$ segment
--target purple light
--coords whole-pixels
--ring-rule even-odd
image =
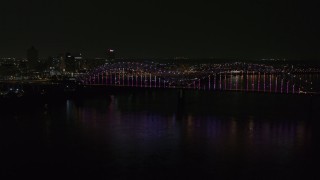
[[[230,88],[228,89],[232,90],[232,70],[230,73]]]
[[[270,78],[270,92],[272,92],[272,76],[271,74],[269,80]]]
[[[254,91],[254,86],[255,88],[254,83],[254,70],[252,73],[252,91]]]
[[[295,84],[293,84],[292,92],[294,95],[295,91]]]
[[[106,72],[106,86],[108,83],[108,72]]]
[[[224,83],[224,87],[225,91],[227,88],[227,84],[226,75],[226,71],[225,73]]]
[[[258,78],[258,93],[260,90],[260,73],[259,71]]]
[[[236,73],[236,92],[238,89],[238,77]]]
[[[211,79],[210,78],[210,74],[209,76],[209,81],[208,85],[209,87],[209,91],[211,88],[210,83]]]
[[[142,84],[143,78],[142,73],[139,75],[141,75],[140,80],[140,85],[142,88]]]
[[[214,75],[214,90],[216,90],[216,75]]]
[[[247,88],[246,89],[248,92],[249,88],[249,76],[247,71],[247,79],[246,84]]]
[[[275,85],[275,91],[277,94],[277,78],[276,76]]]
[[[222,82],[221,72],[220,74],[220,78],[219,85],[220,91],[222,89],[222,85],[221,80]]]
[[[264,72],[264,93],[266,90],[266,74]]]

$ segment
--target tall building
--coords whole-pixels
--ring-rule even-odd
[[[66,67],[65,70],[68,72],[73,72],[75,71],[75,67],[76,65],[74,56],[72,56],[72,54],[68,52],[65,54],[65,58],[64,62]]]
[[[33,68],[36,66],[39,60],[39,54],[37,49],[33,46],[31,47],[27,50],[27,58],[29,66]]]
[[[65,66],[65,71],[75,73],[75,72],[79,72],[79,71],[82,67],[83,63],[84,65],[84,60],[81,53],[77,53],[73,54],[75,53],[72,54],[68,52],[68,53],[65,54],[64,62]]]
[[[75,65],[75,71],[78,72],[80,72],[78,71],[82,68],[83,62],[83,58],[81,53],[78,53],[74,55]]]
[[[65,70],[65,65],[63,55],[59,54],[59,55],[51,57],[48,58],[49,62],[50,70],[56,70],[54,71],[64,72]]]
[[[61,72],[65,72],[66,68],[65,57],[64,59],[63,55],[59,56],[60,58],[60,67],[59,68]]]
[[[112,49],[108,49],[107,52],[106,57],[107,55],[107,60],[110,61],[114,60],[115,58],[115,51]]]

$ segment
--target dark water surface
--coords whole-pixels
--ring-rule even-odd
[[[134,179],[289,179],[317,179],[317,170],[316,159],[318,140],[317,136],[319,111],[319,96],[269,94],[204,92],[200,91],[186,91],[182,94],[177,90],[162,90],[156,91],[147,90],[143,91],[108,93],[91,97],[75,97],[71,98],[40,101],[1,104],[0,138],[1,142],[1,177],[64,178],[75,178]]]

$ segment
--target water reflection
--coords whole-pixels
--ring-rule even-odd
[[[307,108],[309,104],[308,98],[297,96],[280,96],[247,94],[212,94],[202,91],[193,92],[165,91],[148,91],[144,92],[132,92],[89,98],[78,98],[55,102],[51,102],[36,109],[21,110],[11,118],[11,113],[6,113],[1,117],[5,120],[0,121],[5,153],[10,155],[3,161],[9,165],[7,170],[17,169],[30,172],[34,169],[39,169],[46,174],[55,174],[55,170],[63,168],[66,173],[75,172],[79,174],[92,172],[116,179],[122,179],[146,177],[142,179],[154,179],[155,173],[161,179],[186,179],[190,177],[204,179],[203,177],[219,176],[225,179],[234,179],[238,177],[250,177],[254,179],[260,179],[254,175],[261,174],[271,180],[276,175],[285,179],[299,175],[308,173],[314,157],[313,147],[317,144],[313,123],[305,117],[317,118],[317,114],[308,114]],[[298,168],[300,171],[291,171]]]
[[[284,118],[280,119],[264,118],[249,116],[242,117],[232,116],[225,116],[210,114],[205,115],[197,114],[188,114],[185,112],[181,118],[178,118],[175,112],[154,112],[142,110],[136,111],[137,107],[128,107],[127,101],[124,97],[120,97],[113,95],[107,103],[100,102],[105,100],[87,100],[80,104],[76,104],[69,100],[66,103],[66,119],[74,119],[82,128],[85,132],[94,134],[104,141],[112,140],[115,145],[135,144],[142,148],[146,148],[150,145],[154,145],[159,143],[165,146],[167,144],[174,144],[177,146],[182,142],[190,145],[201,143],[205,143],[208,149],[213,148],[224,150],[229,148],[242,149],[253,153],[261,150],[266,151],[285,149],[287,153],[295,153],[302,147],[308,144],[311,137],[311,130],[306,122],[296,119]],[[140,102],[132,102],[129,106],[136,106]],[[130,96],[130,99],[137,98]],[[100,110],[95,107],[100,106]]]

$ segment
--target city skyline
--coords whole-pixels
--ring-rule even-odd
[[[6,1],[1,8],[0,57],[24,57],[26,49],[33,45],[40,51],[39,57],[43,57],[66,52],[86,52],[86,56],[103,56],[105,51],[109,48],[116,49],[120,57],[128,58],[132,57],[145,58],[187,57],[192,58],[198,57],[203,58],[266,58],[273,57],[297,59],[320,59],[318,40],[319,25],[316,18],[318,14],[316,7],[311,3],[305,3],[266,1],[216,2],[208,2],[200,1],[196,3],[173,1],[175,2],[145,1],[134,2],[126,1],[83,2],[73,1],[52,1],[44,2],[36,0],[30,2]]]
[[[232,56],[226,57],[212,56],[208,57],[202,56],[155,56],[151,57],[143,56],[140,57],[126,56],[121,55],[117,49],[111,48],[105,48],[104,51],[97,54],[91,54],[85,51],[70,51],[68,50],[59,52],[55,52],[52,54],[47,54],[43,55],[36,46],[32,45],[24,50],[24,55],[18,56],[6,56],[0,53],[0,59],[11,59],[24,60],[28,60],[28,50],[35,48],[38,54],[37,57],[39,61],[46,60],[55,57],[63,57],[68,54],[79,55],[85,58],[94,59],[108,59],[109,55],[108,54],[110,50],[117,54],[112,58],[120,60],[123,59],[131,60],[129,59],[144,60],[173,60],[200,60],[199,63],[203,60],[215,60],[219,61],[222,60],[229,61],[227,60],[234,61],[240,61],[255,60],[259,61],[259,60],[263,61],[267,60],[268,61],[297,61],[314,62],[319,60],[319,58],[301,58],[297,57],[279,56],[272,56],[250,57],[230,57]]]

